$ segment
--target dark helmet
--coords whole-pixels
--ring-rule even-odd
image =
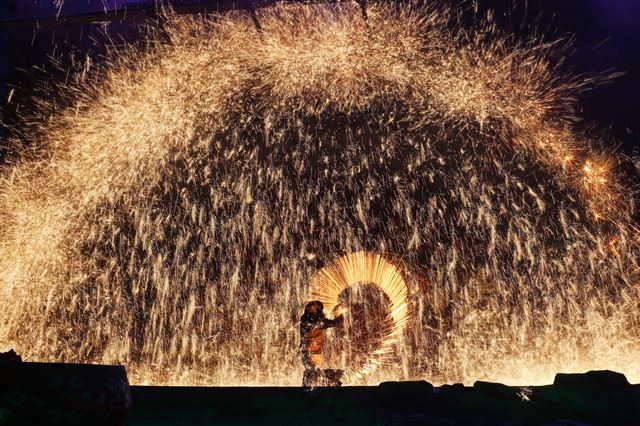
[[[305,307],[305,312],[304,310],[305,315],[314,316],[321,316],[323,313],[323,306],[322,302],[318,301],[310,301]]]

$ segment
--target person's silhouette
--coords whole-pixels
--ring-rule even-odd
[[[303,381],[303,386],[311,386],[321,374],[316,370],[321,370],[324,365],[323,349],[325,342],[325,329],[332,327],[337,326],[343,323],[343,309],[333,310],[336,314],[333,320],[326,318],[323,309],[323,304],[319,301],[312,301],[305,306],[305,310],[300,320],[300,345],[302,360],[305,370]]]

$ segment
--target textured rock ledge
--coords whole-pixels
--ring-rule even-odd
[[[15,359],[0,364],[0,425],[130,425],[135,426],[158,425],[310,425],[319,424],[344,425],[634,425],[640,424],[640,385],[631,385],[623,374],[607,371],[595,371],[584,374],[557,374],[554,384],[546,386],[511,387],[495,383],[477,382],[471,387],[455,384],[435,388],[427,382],[388,382],[372,387],[319,388],[311,391],[300,388],[220,388],[128,386],[125,369],[121,366],[106,366],[71,364],[22,363]]]
[[[584,374],[558,374],[553,385],[530,387],[510,387],[497,383],[478,382],[472,387],[455,384],[435,388],[427,382],[389,382],[373,387],[318,388],[311,392],[298,388],[186,388],[132,387],[134,404],[131,412],[130,425],[214,424],[227,425],[299,425],[306,424],[357,425],[620,425],[640,425],[640,385],[630,385],[623,374],[605,371],[598,371]]]

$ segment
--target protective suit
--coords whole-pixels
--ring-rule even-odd
[[[332,320],[325,317],[323,310],[323,304],[319,301],[314,301],[307,304],[303,315],[300,320],[300,346],[303,364],[305,368],[305,372],[303,380],[303,386],[311,386],[310,380],[315,381],[309,378],[318,376],[317,371],[323,368],[324,364],[323,348],[325,343],[325,329],[340,325],[345,320],[340,309],[337,313],[336,318]]]

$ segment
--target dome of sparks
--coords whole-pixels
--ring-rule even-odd
[[[13,347],[28,360],[124,363],[134,384],[287,385],[299,383],[300,365],[296,321],[310,293],[336,301],[346,282],[373,282],[387,294],[397,326],[376,371],[355,378],[353,383],[378,383],[383,380],[426,379],[434,383],[488,380],[514,384],[551,382],[555,372],[612,368],[639,382],[640,321],[638,271],[638,236],[631,188],[622,177],[621,157],[595,149],[598,144],[575,130],[575,98],[596,81],[562,74],[557,42],[521,41],[480,17],[470,28],[454,9],[373,4],[365,22],[356,3],[327,5],[279,5],[258,10],[259,31],[248,13],[203,16],[167,16],[137,45],[118,48],[99,66],[64,83],[63,103],[42,104],[37,118],[25,119],[10,162],[2,168],[0,186],[0,347]],[[368,277],[335,276],[358,261],[377,263]],[[316,275],[317,262],[336,260]],[[392,262],[384,259],[402,259],[402,277]],[[327,290],[331,276],[341,285]]]

